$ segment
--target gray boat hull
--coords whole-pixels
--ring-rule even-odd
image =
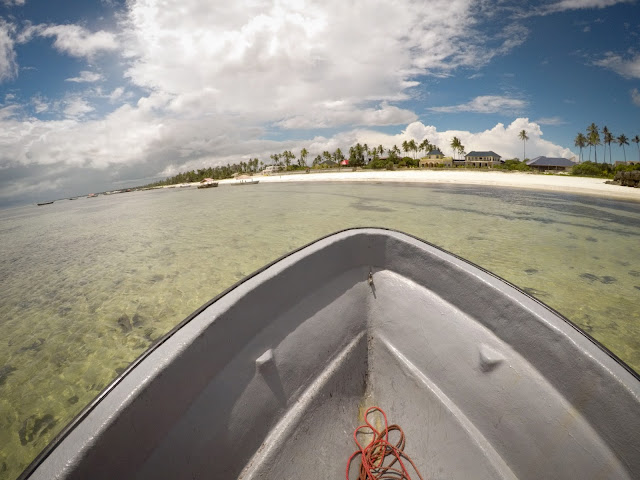
[[[367,407],[377,404],[387,412],[390,422],[400,424],[407,434],[407,451],[425,478],[451,479],[538,478],[640,478],[640,382],[636,375],[557,313],[490,273],[415,238],[396,232],[378,229],[356,229],[326,237],[275,262],[218,297],[176,328],[104,392],[24,474],[33,479],[70,478],[169,478],[318,479],[343,478],[348,457],[355,449],[352,434]]]

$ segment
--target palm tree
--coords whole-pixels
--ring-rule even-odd
[[[289,150],[285,150],[282,154],[282,156],[284,159],[285,164],[288,170],[291,164],[293,159],[295,159],[295,155],[290,151]]]
[[[300,153],[300,166],[305,167],[307,166],[306,162],[306,158],[308,155],[308,151],[305,149],[307,148],[303,148]]]
[[[406,140],[402,142],[402,148],[406,154],[410,149],[409,144]]]
[[[624,147],[625,145],[629,145],[627,137],[623,134],[621,134],[621,135],[617,137],[617,142],[623,149],[624,159],[625,157],[625,164],[626,162],[626,152]]]
[[[340,165],[340,163],[343,159],[343,154],[340,148],[337,148],[334,152],[333,156],[333,160]]]
[[[595,147],[594,148],[594,153],[595,161],[597,164],[597,151],[596,146],[601,145],[599,131],[597,125],[593,122],[587,129],[588,134],[587,139],[590,146],[590,155],[591,153],[591,146]]]
[[[581,163],[583,160],[582,151],[585,146],[586,146],[587,142],[587,140],[585,136],[581,133],[579,133],[576,137],[574,141],[575,146],[579,148],[580,149],[580,153]]]
[[[639,162],[640,160],[640,137],[639,135],[635,135],[635,136],[632,140],[632,142],[636,143],[638,149],[639,157]]]
[[[354,167],[363,166],[365,162],[364,155],[364,148],[359,142],[356,145],[350,148],[349,153],[350,153],[349,158],[349,165]]]
[[[455,153],[460,151],[461,145],[460,139],[454,136],[450,144],[451,147],[454,151],[454,156],[455,158]]]
[[[525,149],[526,142],[529,138],[527,135],[526,129],[525,131],[523,128],[523,130],[519,132],[519,139],[523,141],[523,161],[525,161],[526,157],[526,147]]]
[[[430,144],[429,143],[428,139],[424,139],[419,145],[418,148],[421,151],[425,151],[423,152],[428,153]]]
[[[418,148],[414,140],[413,139],[408,142],[408,144],[409,150],[414,152],[414,160],[416,159],[416,155]]]
[[[614,140],[614,138],[613,134],[609,131],[607,127],[605,126],[602,131],[603,131],[604,142],[605,146],[605,161],[606,159],[606,145],[610,146],[609,147],[610,155],[610,163],[612,163],[611,152],[611,144]]]

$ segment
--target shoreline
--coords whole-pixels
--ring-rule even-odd
[[[258,180],[262,183],[313,182],[380,182],[403,183],[447,184],[494,186],[591,195],[620,200],[634,200],[640,202],[640,188],[627,187],[606,184],[607,179],[587,177],[579,177],[567,175],[553,175],[522,172],[486,171],[426,170],[378,171],[359,170],[355,172],[350,171],[340,172],[287,173],[280,175],[253,175],[252,179]],[[226,179],[217,181],[221,185],[236,183],[237,180]]]

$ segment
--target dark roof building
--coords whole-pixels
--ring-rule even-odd
[[[500,160],[501,156],[492,151],[473,151],[465,155],[465,159],[469,161],[488,160],[494,160],[492,161]]]
[[[326,160],[321,162],[317,165],[324,165],[328,167],[334,167],[338,166],[338,163],[332,160]]]
[[[436,155],[444,157],[442,156],[444,156],[442,152],[438,149],[433,149],[427,153],[427,156]]]
[[[492,151],[473,151],[465,155],[465,166],[480,167],[487,167],[492,168],[494,164],[500,163],[501,156]]]
[[[576,163],[571,160],[563,158],[557,158],[551,157],[539,156],[525,163],[531,168],[541,170],[558,170],[565,171],[573,167]]]

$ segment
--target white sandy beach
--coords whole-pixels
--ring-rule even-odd
[[[365,170],[365,171],[322,172],[300,173],[264,176],[255,174],[252,178],[262,183],[279,182],[392,182],[442,184],[476,185],[495,186],[563,192],[570,193],[596,195],[607,198],[636,200],[640,202],[640,188],[625,187],[605,184],[606,179],[579,177],[564,175],[550,175],[519,172],[451,170],[418,170],[384,171]],[[219,185],[238,182],[236,180],[220,180]]]

